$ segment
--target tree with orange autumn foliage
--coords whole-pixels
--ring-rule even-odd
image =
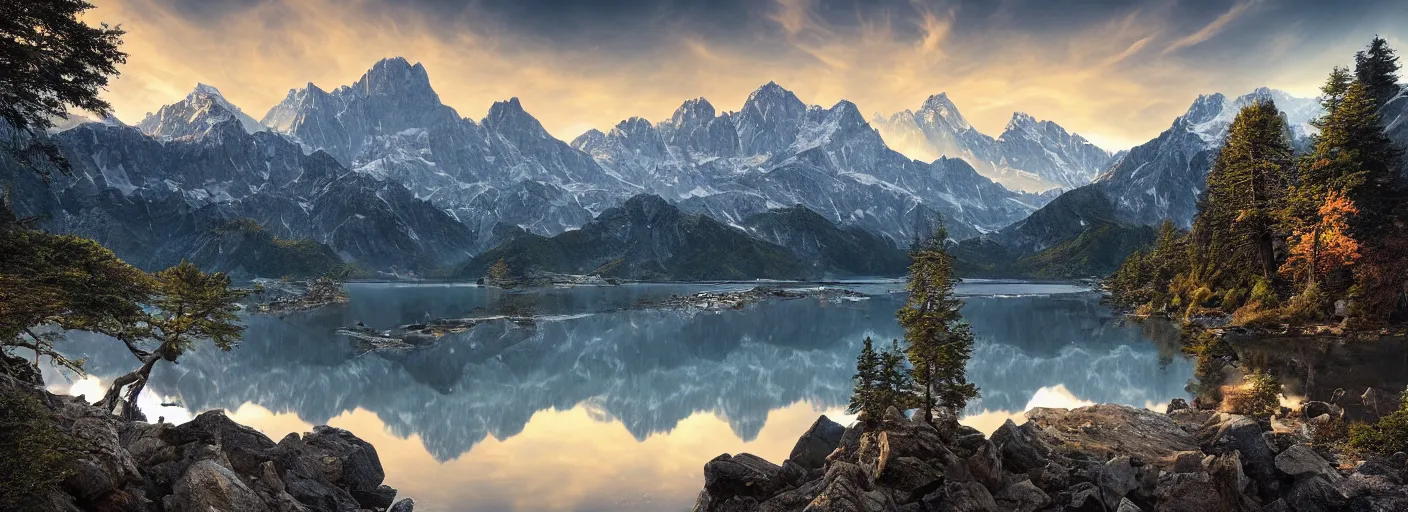
[[[1338,272],[1346,272],[1360,257],[1360,244],[1349,232],[1349,219],[1359,213],[1358,208],[1342,193],[1332,190],[1326,196],[1324,201],[1317,211],[1318,221],[1307,228],[1299,229],[1290,237],[1289,257],[1279,270],[1281,275],[1293,281],[1304,282],[1309,286],[1317,284],[1320,276]]]

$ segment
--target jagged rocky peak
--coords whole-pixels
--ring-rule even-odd
[[[404,57],[394,57],[380,60],[353,85],[353,89],[365,95],[382,94],[430,94],[438,103],[438,98],[430,85],[428,74],[423,65],[419,63],[412,65]]]
[[[1208,95],[1199,95],[1190,106],[1188,111],[1181,117],[1190,123],[1195,124],[1205,123],[1216,118],[1221,114],[1226,102],[1226,97],[1221,93],[1215,93]]]
[[[927,98],[917,115],[932,119],[934,117],[938,117],[949,121],[954,128],[964,129],[971,127],[944,91]]]
[[[156,113],[148,113],[141,122],[137,124],[137,128],[147,135],[164,139],[171,139],[200,136],[223,121],[232,119],[237,120],[244,131],[250,134],[267,129],[226,99],[216,87],[199,82],[194,89],[181,101],[161,107]]]
[[[600,148],[607,143],[607,135],[596,128],[591,128],[576,138],[569,144],[574,148],[589,153],[596,149]]]
[[[498,101],[492,104],[483,121],[483,125],[502,134],[512,134],[520,136],[529,136],[541,139],[553,139],[537,119],[526,111],[517,97],[513,97],[506,101]]]
[[[798,129],[809,108],[795,94],[774,82],[770,81],[750,94],[743,107],[734,119],[743,153],[749,155],[772,154],[780,153],[788,148],[796,138]]]
[[[687,100],[678,108],[674,112],[668,124],[678,128],[686,126],[704,124],[716,118],[716,110],[706,98],[700,97]]]
[[[292,132],[300,118],[300,114],[304,111],[318,107],[320,103],[328,103],[332,101],[331,95],[310,81],[302,88],[294,88],[289,90],[285,98],[269,110],[261,120],[262,124],[280,132]]]

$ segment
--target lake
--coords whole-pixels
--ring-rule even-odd
[[[458,284],[349,283],[349,304],[282,316],[248,316],[244,342],[227,354],[206,345],[184,355],[178,364],[159,364],[140,404],[150,419],[182,422],[205,410],[219,409],[275,439],[323,423],[347,429],[376,446],[391,485],[429,511],[635,511],[688,510],[702,487],[702,465],[721,453],[751,452],[780,464],[803,431],[822,413],[844,424],[856,354],[867,335],[884,344],[902,335],[893,313],[904,301],[901,281],[870,281],[837,285],[868,294],[869,299],[833,301],[802,299],[765,302],[735,311],[711,312],[633,309],[636,302],[701,291],[749,289],[757,283],[659,284],[566,288],[516,292]],[[977,340],[967,374],[983,393],[965,412],[964,422],[988,432],[1033,406],[1068,407],[1107,402],[1161,409],[1171,398],[1184,397],[1193,366],[1178,353],[1176,327],[1158,322],[1130,323],[1100,304],[1100,294],[1076,285],[970,280],[957,287]],[[461,317],[508,311],[536,317],[531,327],[496,321],[447,338],[430,348],[402,353],[365,353],[334,330],[358,324],[380,329],[441,317]],[[135,368],[134,359],[118,342],[76,332],[62,348],[71,355],[87,356],[90,375],[78,380],[45,368],[51,390],[98,398],[109,379]]]

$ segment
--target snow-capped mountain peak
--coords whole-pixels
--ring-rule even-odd
[[[945,91],[938,94],[929,96],[921,107],[919,114],[930,118],[935,117],[947,120],[948,124],[955,129],[960,130],[970,129],[971,126],[948,97]]]
[[[136,125],[138,129],[150,136],[168,140],[180,138],[201,136],[223,121],[231,119],[237,120],[242,128],[249,134],[268,129],[226,99],[217,88],[203,83],[199,83],[182,101],[161,107],[156,113],[149,113]]]

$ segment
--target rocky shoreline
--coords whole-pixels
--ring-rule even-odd
[[[348,431],[321,425],[304,434],[291,433],[277,442],[252,428],[235,423],[221,411],[208,411],[181,425],[122,420],[88,404],[84,398],[51,394],[35,383],[0,374],[0,392],[27,395],[38,401],[65,442],[61,446],[49,448],[73,460],[57,491],[35,493],[32,510],[72,511],[89,510],[124,512],[189,511],[357,512],[362,511],[413,512],[414,499],[397,499],[397,490],[383,484],[385,474],[375,448]]]
[[[265,281],[256,283],[262,288],[261,294],[265,300],[251,305],[250,308],[253,312],[279,315],[312,310],[331,305],[348,303],[349,298],[338,281],[325,277],[301,281]]]
[[[1245,416],[1192,409],[1176,399],[1167,414],[1139,408],[1105,404],[1071,409],[1032,409],[1021,426],[1009,421],[988,437],[948,416],[937,417],[934,425],[908,418],[892,408],[870,428],[840,426],[823,415],[804,433],[781,466],[749,454],[721,455],[704,465],[704,486],[693,510],[699,512],[852,511],[856,512],[925,511],[1115,512],[1316,511],[1342,510],[1388,512],[1408,510],[1408,456],[1353,458],[1313,443],[1308,428],[1290,428]]]

